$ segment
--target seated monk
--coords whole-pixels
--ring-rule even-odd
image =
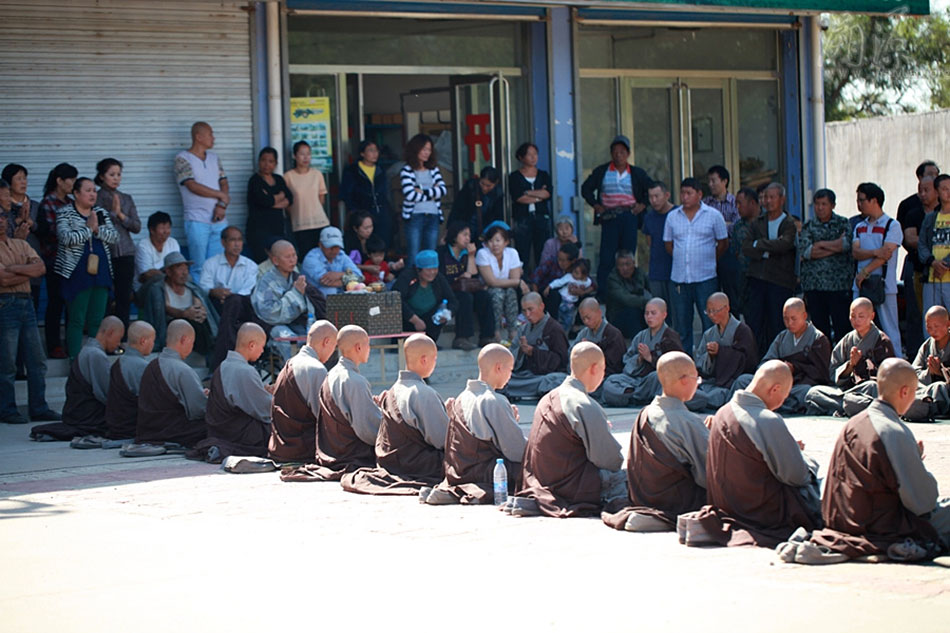
[[[716,410],[727,402],[731,394],[731,387],[740,375],[754,372],[759,360],[754,335],[749,327],[731,314],[728,296],[720,292],[711,294],[706,303],[706,314],[713,324],[703,335],[695,350],[695,363],[702,381],[693,399],[687,402],[687,407],[692,411]]]
[[[681,515],[677,523],[680,540],[687,545],[753,545],[772,547],[786,540],[799,526],[811,531],[821,525],[819,484],[816,476],[818,464],[802,454],[804,445],[791,436],[781,416],[773,412],[785,402],[793,383],[791,368],[783,361],[769,360],[758,368],[747,390],[738,390],[729,402],[717,411],[711,423],[707,459],[707,505],[698,511]]]
[[[915,401],[918,378],[912,366],[902,359],[887,359],[879,366],[876,380],[880,396],[863,411],[849,420],[840,433],[833,449],[822,505],[825,528],[812,534],[811,543],[849,559],[884,554],[895,560],[927,560],[950,549],[950,499],[938,499],[938,482],[923,464],[924,448],[900,418]],[[794,558],[795,562],[827,562],[807,549]]]
[[[109,355],[119,346],[124,335],[124,324],[115,316],[103,318],[95,338],[88,339],[72,362],[66,384],[66,398],[61,421],[32,427],[31,438],[46,441],[69,441],[78,436],[94,436],[100,440],[106,429],[105,420],[106,403],[109,389],[110,363]],[[76,448],[85,448],[85,444],[77,444]]]
[[[176,319],[169,323],[166,332],[166,346],[159,355],[148,364],[142,377],[139,394],[138,413],[134,450],[143,444],[155,445],[170,444],[192,447],[207,436],[207,430],[204,420],[207,404],[208,395],[194,369],[184,362],[194,349],[195,331],[187,320]]]
[[[894,347],[888,336],[874,325],[873,320],[875,315],[873,305],[869,299],[860,297],[852,301],[850,308],[850,320],[853,330],[840,339],[832,351],[830,366],[830,377],[834,382],[834,386],[818,385],[810,388],[805,396],[806,412],[810,415],[844,415],[843,398],[844,394],[854,389],[865,394],[868,386],[873,386],[876,398],[876,385],[874,380],[877,370],[885,359],[894,357]]]
[[[382,417],[382,413],[372,394],[370,383],[358,370],[358,366],[368,361],[371,349],[367,332],[359,326],[347,325],[340,329],[336,337],[336,344],[340,354],[339,361],[329,372],[321,387],[318,400],[319,412],[317,419],[314,462],[282,473],[280,478],[285,481],[339,481],[345,474],[361,469],[373,469],[376,464],[376,444]]]
[[[950,369],[950,319],[946,308],[938,305],[930,308],[925,317],[925,324],[929,336],[919,349],[913,365],[918,378],[915,400],[902,416],[906,420],[914,422],[931,422],[938,417],[946,417],[950,409],[950,393],[944,372],[945,368]],[[878,386],[874,380],[867,380],[843,393],[841,407],[845,416],[855,416],[869,406],[878,396]]]
[[[320,415],[319,394],[327,373],[324,363],[332,356],[337,345],[337,329],[330,321],[320,320],[313,323],[308,330],[307,343],[301,347],[297,354],[288,360],[280,372],[275,383],[271,416],[271,433],[268,448],[268,457],[278,462],[294,462],[311,463],[315,456],[317,421]]]
[[[445,478],[435,489],[423,488],[420,492],[420,500],[430,505],[465,504],[493,504],[493,474],[497,459],[503,459],[508,475],[508,491],[510,495],[520,488],[521,463],[525,447],[525,438],[519,426],[517,409],[502,395],[496,392],[508,382],[514,365],[514,358],[508,349],[498,344],[484,346],[478,356],[479,375],[477,380],[468,380],[466,388],[457,398],[451,399],[446,403],[449,420],[444,458]]]
[[[687,409],[685,403],[694,396],[699,376],[692,359],[683,352],[669,352],[661,357],[657,364],[657,373],[663,392],[641,411],[631,432],[626,471],[628,492],[632,506],[613,514],[603,513],[602,520],[614,529],[638,532],[674,531],[678,515],[700,509],[706,503],[706,461],[709,433],[701,418]]]
[[[401,370],[395,384],[377,398],[383,416],[375,445],[377,468],[362,468],[342,476],[341,482],[344,490],[364,494],[387,495],[418,495],[420,488],[437,485],[444,477],[443,457],[448,421],[445,406],[437,392],[424,382],[435,370],[437,358],[436,342],[418,332],[407,339],[405,345],[406,370]]]
[[[583,342],[573,348],[570,360],[571,374],[561,385],[544,396],[537,405],[523,460],[522,487],[503,509],[515,516],[533,516],[541,514],[554,517],[598,516],[603,508],[618,509],[625,505],[627,496],[621,447],[610,431],[610,425],[602,408],[588,394],[599,386],[603,379],[605,364],[603,353],[596,344]]]
[[[556,386],[548,374],[566,371],[568,356],[568,343],[566,334],[560,324],[545,311],[543,300],[537,292],[528,292],[522,299],[522,308],[527,321],[524,325],[520,326],[513,374],[505,390],[506,395],[513,400],[523,398],[537,398]]]
[[[149,323],[139,320],[131,323],[128,330],[126,352],[113,363],[110,374],[110,383],[105,413],[106,425],[106,437],[113,440],[126,440],[135,438],[138,413],[138,399],[142,377],[148,364],[147,356],[152,353],[156,335],[155,329]]]
[[[829,384],[829,368],[831,357],[831,346],[828,338],[809,321],[804,302],[800,299],[792,297],[786,301],[783,308],[783,320],[787,328],[777,335],[762,360],[763,363],[773,360],[779,360],[786,364],[792,372],[793,382],[788,398],[778,411],[785,413],[803,413],[805,409],[805,397],[812,386]],[[732,387],[732,393],[747,388],[754,376],[747,373],[738,377]]]
[[[609,406],[628,406],[632,403],[643,404],[649,402],[660,393],[660,385],[656,375],[656,363],[662,355],[671,351],[684,351],[679,334],[666,324],[667,308],[666,303],[661,297],[648,300],[643,316],[648,326],[634,336],[623,358],[624,366],[623,373],[611,376],[604,381],[603,392],[604,403]]]
[[[266,456],[270,431],[273,386],[265,386],[258,371],[249,364],[257,361],[263,352],[267,337],[263,328],[255,323],[248,322],[239,327],[235,348],[216,369],[212,376],[205,417],[208,435],[195,446],[195,450],[189,457],[203,458],[210,463],[218,463],[231,455],[261,457]]]
[[[578,312],[584,325],[571,344],[571,351],[578,343],[587,341],[598,345],[604,353],[605,359],[605,378],[613,375],[622,373],[624,365],[623,360],[625,345],[621,331],[603,317],[600,306],[596,298],[589,297],[582,300],[579,305]],[[561,372],[549,374],[548,383],[551,389],[562,383],[568,374]],[[600,401],[603,387],[603,384],[590,396]]]

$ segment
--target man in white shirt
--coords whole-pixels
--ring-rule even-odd
[[[230,200],[228,180],[217,155],[209,150],[214,146],[214,136],[211,126],[204,122],[195,122],[191,129],[192,146],[176,155],[174,166],[176,180],[179,185],[185,220],[185,231],[192,261],[191,274],[197,280],[200,276],[203,264],[206,259],[221,252],[220,235],[226,226],[225,213]]]
[[[711,322],[704,311],[708,297],[718,291],[717,260],[728,247],[728,233],[726,224],[720,212],[702,203],[702,187],[696,178],[686,178],[681,182],[680,197],[683,204],[668,213],[663,235],[667,250],[673,257],[671,276],[673,284],[671,301],[674,318],[674,328],[680,335],[685,350],[691,354],[693,350],[693,305],[699,313],[704,331],[711,327]]]
[[[249,296],[256,285],[258,268],[252,260],[241,255],[244,244],[244,238],[240,229],[234,226],[229,226],[222,232],[221,239],[224,251],[206,260],[203,266],[198,285],[206,291],[219,310],[226,298],[233,294]]]
[[[861,286],[870,277],[884,275],[884,303],[874,305],[883,329],[893,344],[895,356],[899,358],[904,355],[898,322],[897,287],[898,250],[904,238],[900,223],[886,215],[883,210],[884,191],[875,183],[861,183],[857,189],[857,205],[864,219],[856,225],[852,243],[852,254],[857,263],[857,273],[852,291],[855,299],[860,295]]]
[[[142,286],[157,279],[161,279],[165,257],[171,252],[180,252],[180,246],[176,239],[171,236],[171,219],[168,213],[157,211],[149,216],[147,223],[148,237],[136,242],[134,289],[137,295]]]

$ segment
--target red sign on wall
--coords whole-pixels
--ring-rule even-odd
[[[490,119],[490,114],[485,114],[472,114],[466,115],[465,120],[467,132],[464,137],[464,141],[468,149],[469,157],[469,161],[473,163],[476,161],[476,151],[478,147],[481,147],[483,159],[490,162],[491,152]]]

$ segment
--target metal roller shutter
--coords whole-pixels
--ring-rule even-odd
[[[48,171],[60,161],[75,165],[82,176],[94,177],[96,161],[111,156],[124,162],[121,190],[133,196],[144,225],[140,237],[144,237],[146,216],[159,209],[172,214],[174,236],[183,240],[182,206],[172,167],[175,154],[190,145],[190,125],[201,119],[213,125],[217,151],[228,174],[232,203],[228,210],[229,221],[243,228],[246,220],[246,184],[254,168],[252,129],[250,21],[245,2],[195,0],[154,2],[138,0],[34,0],[28,2],[0,1],[3,26],[0,38],[0,163],[18,162],[29,169],[29,196],[39,200]]]

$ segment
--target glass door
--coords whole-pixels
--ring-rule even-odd
[[[697,177],[705,186],[707,169],[719,163],[734,172],[732,125],[729,109],[730,105],[728,80],[671,78],[648,79],[630,78],[625,81],[625,88],[622,92],[622,128],[631,141],[631,162],[645,169],[650,176],[667,184],[673,194],[673,200],[678,200],[679,182],[686,177]]]
[[[503,179],[511,170],[511,131],[510,88],[508,80],[500,72],[484,75],[459,75],[450,78],[453,120],[453,155],[456,193],[467,180],[478,175],[484,166],[491,166],[497,169]],[[505,219],[510,223],[510,200],[505,195]]]

